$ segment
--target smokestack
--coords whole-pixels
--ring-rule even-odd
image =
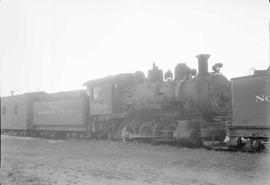
[[[198,59],[198,75],[207,75],[208,73],[208,60],[210,56],[209,54],[201,54],[196,56]]]

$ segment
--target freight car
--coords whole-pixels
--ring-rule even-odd
[[[77,90],[73,91],[61,92],[49,94],[38,101],[33,102],[33,119],[32,126],[33,134],[49,138],[59,138],[80,137],[84,137],[89,136],[88,128],[90,123],[88,122],[89,116],[89,108],[88,99],[85,90]]]
[[[1,119],[1,132],[7,132],[16,135],[25,135],[49,138],[83,137],[89,136],[89,132],[88,130],[89,124],[88,119],[89,107],[87,95],[85,90],[77,90],[73,91],[54,93],[49,94],[44,92],[29,93],[1,98],[1,108],[2,112]]]
[[[234,78],[231,80],[232,92],[232,97],[233,117],[232,122],[228,122],[227,129],[227,135],[230,139],[228,142],[228,146],[236,148],[242,148],[243,150],[254,151],[261,151],[264,147],[263,142],[265,142],[269,139],[270,135],[270,66],[267,70],[255,70],[253,75],[244,77]]]
[[[163,142],[176,142],[194,145],[202,145],[202,139],[223,140],[225,136],[225,122],[223,118],[229,114],[230,110],[230,90],[229,81],[220,73],[218,68],[223,65],[215,63],[213,72],[208,72],[208,58],[211,56],[206,54],[197,55],[198,59],[199,73],[191,69],[185,64],[178,64],[175,69],[175,77],[172,81],[172,76],[171,72],[166,72],[167,80],[163,81],[163,72],[154,64],[152,69],[148,71],[148,76],[146,79],[141,71],[133,74],[121,74],[114,76],[110,76],[102,79],[92,80],[85,83],[89,97],[90,107],[90,113],[91,131],[96,137],[100,138],[104,137],[121,139],[125,141],[135,139],[140,141]]]
[[[32,120],[33,114],[33,109],[32,105],[34,101],[37,101],[44,96],[45,96],[45,92],[35,92],[33,93],[27,93],[20,95],[9,96],[5,97],[1,97],[1,133],[4,132],[8,132],[9,134],[22,135],[27,135],[32,128],[33,118]]]

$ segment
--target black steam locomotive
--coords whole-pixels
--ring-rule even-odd
[[[1,118],[1,131],[7,131],[11,133],[26,135],[35,135],[47,137],[87,137],[129,140],[148,142],[180,143],[191,146],[200,146],[206,143],[223,143],[226,136],[227,144],[235,148],[248,146],[254,150],[259,150],[263,147],[261,142],[269,138],[269,117],[270,113],[269,100],[270,83],[269,71],[255,71],[256,75],[244,78],[234,79],[230,82],[227,78],[220,73],[221,63],[215,64],[212,68],[212,72],[208,72],[208,59],[210,55],[202,54],[197,56],[198,60],[198,72],[182,63],[175,66],[174,77],[170,71],[164,73],[154,64],[152,69],[148,71],[147,78],[140,72],[120,74],[86,82],[87,91],[83,90],[49,94],[43,92],[29,93],[21,95],[1,98],[2,111]],[[246,108],[263,99],[263,111],[258,114],[260,104],[256,104],[257,108]],[[241,100],[242,93],[246,95],[251,101]],[[248,115],[250,110],[257,115],[257,119],[253,116]],[[249,85],[254,87],[249,91],[245,88]]]
[[[199,67],[198,74],[183,63],[177,65],[175,69],[175,76],[173,80],[171,72],[167,72],[163,81],[163,72],[154,64],[153,69],[149,70],[147,79],[140,71],[133,74],[121,74],[101,79],[89,81],[85,83],[90,100],[91,130],[97,137],[120,138],[124,140],[138,139],[146,141],[173,142],[177,141],[197,145],[201,144],[201,138],[207,138],[223,140],[225,136],[225,122],[221,121],[217,122],[216,119],[222,120],[221,117],[227,116],[230,112],[230,83],[224,76],[219,73],[218,67],[214,67],[214,72],[208,73],[208,61],[209,55],[197,55]],[[203,135],[200,133],[203,127]]]

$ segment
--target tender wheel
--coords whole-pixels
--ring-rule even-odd
[[[263,144],[258,140],[254,139],[251,139],[247,141],[242,149],[242,151],[247,152],[260,152],[265,148]]]
[[[260,152],[265,148],[263,144],[262,145],[261,141],[257,140],[253,140],[251,144],[252,144],[252,148],[253,148],[255,152]]]

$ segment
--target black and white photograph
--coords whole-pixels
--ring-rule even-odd
[[[270,185],[270,0],[0,0],[0,62],[1,132],[0,185]]]

